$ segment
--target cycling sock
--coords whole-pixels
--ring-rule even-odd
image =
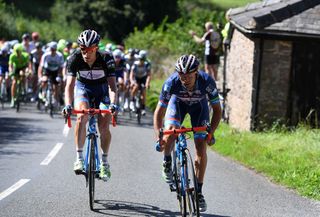
[[[164,161],[168,162],[172,160],[172,159],[171,155],[167,156],[164,156]]]
[[[199,183],[198,181],[198,193],[202,193],[202,189],[203,183]]]
[[[108,164],[107,157],[108,155],[105,153],[103,153],[101,158],[102,162],[103,165],[107,165]]]
[[[79,160],[83,160],[83,150],[82,149],[78,149],[77,152],[77,159]]]

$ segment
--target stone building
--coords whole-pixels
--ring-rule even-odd
[[[228,10],[230,25],[229,38],[229,47],[226,60],[226,83],[230,91],[227,97],[227,108],[230,126],[245,130],[255,129],[265,124],[269,125],[276,121],[290,125],[294,125],[303,120],[308,119],[315,124],[320,113],[320,0],[267,0],[250,4],[245,7]]]

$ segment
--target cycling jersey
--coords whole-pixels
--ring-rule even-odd
[[[211,105],[218,104],[219,100],[218,92],[215,81],[207,74],[205,72],[199,71],[197,75],[195,86],[193,91],[188,91],[183,85],[180,80],[178,73],[176,72],[169,77],[165,82],[163,86],[160,94],[160,98],[159,103],[161,107],[167,108],[165,119],[165,126],[173,125],[179,127],[183,121],[187,112],[191,118],[191,122],[193,127],[202,126],[209,122],[209,117],[208,100]],[[207,134],[204,132],[199,132],[195,134],[195,138],[203,138]]]
[[[80,81],[87,84],[101,84],[107,82],[107,77],[115,76],[115,63],[113,57],[109,54],[101,51],[97,51],[97,55],[96,60],[91,67],[86,63],[84,61],[81,54],[80,50],[76,50],[68,59],[67,66],[67,74],[76,77]]]
[[[126,63],[125,65],[125,60],[123,59],[122,58],[117,66],[115,63],[115,71],[116,79],[118,82],[118,78],[124,78],[124,72],[127,72]]]
[[[129,72],[131,71],[131,68],[133,64],[136,60],[135,57],[130,55],[131,54],[127,54],[125,55],[126,67]]]
[[[9,60],[9,65],[12,64],[15,69],[22,69],[28,66],[29,60],[29,54],[25,52],[21,52],[21,55],[18,57],[16,53],[14,52],[10,55]]]
[[[150,73],[151,69],[151,65],[149,61],[144,61],[142,65],[140,61],[135,61],[132,67],[132,68],[134,75],[135,78],[141,78],[145,77]]]
[[[8,69],[9,55],[2,55],[1,53],[0,58],[0,76],[5,76],[6,73],[8,73]]]
[[[107,78],[115,76],[115,63],[112,55],[105,52],[97,51],[97,55],[96,60],[91,67],[86,63],[85,63],[79,49],[68,58],[67,63],[67,74],[77,78],[74,95],[75,101],[75,106],[82,102],[90,103],[92,99],[94,104],[95,108],[108,109],[110,102],[108,88]]]
[[[63,67],[64,61],[63,56],[60,52],[56,51],[55,56],[54,54],[53,56],[51,51],[46,51],[43,55],[41,59],[40,66],[42,66],[45,70],[50,71],[57,71],[61,68]]]

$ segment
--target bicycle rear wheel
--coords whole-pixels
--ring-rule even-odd
[[[199,204],[198,189],[198,183],[197,178],[195,174],[194,164],[192,159],[190,151],[187,148],[186,152],[188,153],[188,162],[187,160],[188,166],[188,174],[189,178],[188,187],[189,191],[188,192],[188,196],[191,202],[191,207],[188,209],[193,210],[193,214],[198,217],[200,216]]]
[[[95,138],[91,138],[90,141],[90,157],[88,173],[89,191],[89,199],[90,209],[93,210],[94,208],[94,204],[95,186],[95,171],[96,167],[95,156]]]

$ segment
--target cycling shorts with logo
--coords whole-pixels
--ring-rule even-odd
[[[75,101],[73,105],[77,108],[81,102],[86,102],[91,107],[98,108],[101,109],[108,109],[110,104],[109,94],[108,87],[107,83],[92,85],[86,84],[78,80],[76,82],[74,96]],[[91,106],[90,104],[91,101],[94,104]]]
[[[198,102],[194,102],[190,105],[185,102],[184,102],[175,95],[172,95],[168,104],[168,105],[165,117],[165,126],[167,130],[170,124],[171,125],[179,127],[180,127],[187,113],[190,115],[192,127],[198,127],[203,126],[207,123],[209,122],[209,113],[208,102],[206,98],[202,99]],[[194,139],[199,139],[199,138],[203,139],[205,138],[207,133],[205,131],[203,132],[198,132],[194,134]]]

